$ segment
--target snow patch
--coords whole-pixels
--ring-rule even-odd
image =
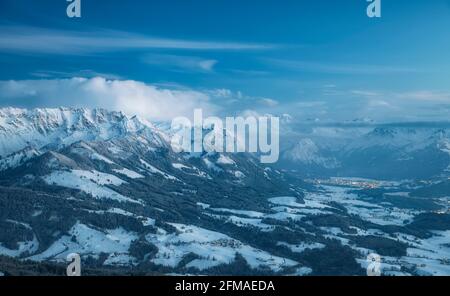
[[[113,169],[114,172],[124,175],[132,179],[134,179],[145,178],[145,177],[138,173],[134,171],[130,170],[126,168],[122,168],[124,169]]]
[[[161,175],[165,178],[169,180],[177,181],[181,182],[179,179],[169,174],[162,171],[151,165],[145,161],[141,159],[140,160],[141,164],[143,164],[148,171],[153,174],[157,174]]]
[[[222,154],[221,153],[217,161],[216,162],[217,164],[228,165],[235,165],[234,159],[233,161],[230,157],[229,157]]]

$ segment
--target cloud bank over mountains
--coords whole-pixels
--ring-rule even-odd
[[[246,115],[250,109],[255,114],[274,114],[279,111],[273,108],[279,105],[275,99],[246,96],[239,91],[235,92],[227,89],[204,89],[196,90],[177,85],[166,85],[150,84],[133,80],[108,79],[98,76],[99,77],[83,78],[79,77],[32,80],[16,80],[0,81],[0,106],[5,107],[12,106],[25,108],[60,107],[103,108],[114,111],[121,111],[131,116],[136,115],[155,121],[170,121],[176,117],[181,116],[192,118],[195,109],[202,109],[205,116],[215,115],[224,116]]]
[[[150,84],[134,80],[124,80],[117,78],[105,78],[100,75],[89,78],[78,77],[28,80],[10,80],[0,81],[0,106],[5,107],[11,106],[28,108],[43,107],[65,107],[104,108],[110,110],[121,111],[131,116],[136,115],[155,121],[169,121],[178,116],[192,117],[195,109],[202,109],[205,116],[216,115],[221,117],[253,114],[260,115],[269,114],[279,116],[289,115],[296,121],[313,120],[317,122],[335,122],[350,121],[360,118],[372,119],[379,122],[416,121],[447,121],[450,114],[450,97],[448,92],[423,91],[409,92],[384,92],[373,90],[348,90],[336,87],[324,94],[325,99],[309,101],[305,98],[287,102],[281,99],[246,95],[241,92],[227,89],[193,89],[178,85],[169,85]]]
[[[123,111],[128,114],[141,116],[158,121],[170,120],[177,116],[189,116],[195,108],[202,108],[205,113],[214,113],[218,108],[210,101],[210,97],[206,93],[190,90],[173,90],[160,88],[140,82],[129,80],[109,80],[100,77],[88,78],[83,78],[42,80],[0,81],[0,104],[5,106],[10,105],[25,107],[58,107],[63,106],[93,108],[105,108],[111,110]]]

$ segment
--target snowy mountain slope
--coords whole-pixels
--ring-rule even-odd
[[[333,158],[328,158],[321,155],[319,147],[310,139],[306,138],[307,139],[300,139],[298,143],[291,149],[285,152],[284,155],[285,158],[308,165],[312,165],[312,164],[323,167],[328,169],[335,168],[339,166],[339,164],[337,160]]]
[[[23,149],[13,153],[1,159],[0,160],[0,171],[1,171],[18,166],[35,157],[40,155],[40,152],[37,150],[28,146]]]

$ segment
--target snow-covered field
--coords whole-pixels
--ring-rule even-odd
[[[376,253],[375,251],[359,247],[350,243],[349,236],[377,236],[400,241],[410,246],[407,250],[407,255],[400,258],[388,257],[382,257],[382,269],[386,275],[408,275],[408,273],[400,272],[403,266],[414,270],[421,275],[446,275],[450,274],[450,230],[446,231],[434,231],[434,235],[428,239],[422,239],[402,233],[388,234],[376,229],[363,230],[356,227],[352,227],[356,232],[356,234],[344,233],[339,227],[321,227],[321,229],[327,233],[325,237],[338,240],[344,245],[348,245],[359,253],[361,257],[356,258],[363,268],[367,268],[367,263],[366,256],[371,253]],[[331,186],[321,186],[323,193],[307,194],[307,198],[312,198],[321,203],[331,202],[332,201],[340,204],[345,207],[348,213],[359,216],[362,219],[378,225],[388,225],[403,226],[405,220],[410,219],[421,212],[408,209],[401,209],[385,205],[383,206],[360,200],[357,194],[347,192],[350,188]],[[408,196],[408,195],[402,192],[402,196]]]
[[[413,246],[407,249],[407,255],[399,258],[391,257],[387,256],[381,257],[381,270],[384,275],[412,275],[409,273],[399,271],[404,267],[414,270],[414,274],[425,276],[433,275],[434,276],[448,276],[450,273],[450,249],[449,245],[450,239],[450,231],[436,231],[432,237],[428,239],[422,240],[412,236],[399,233],[394,238]],[[357,260],[364,269],[367,265],[367,262],[364,256]],[[364,250],[360,250],[362,255],[365,255]],[[371,250],[366,251],[368,252],[375,253]]]
[[[126,182],[113,175],[108,174],[95,171],[72,170],[70,171],[56,171],[44,177],[43,178],[46,183],[50,185],[55,185],[68,188],[80,190],[94,197],[95,198],[116,200],[122,202],[127,202],[138,203],[140,202],[127,197],[126,197],[114,191],[105,185],[109,185],[120,186]]]
[[[120,228],[103,232],[80,223],[78,223],[71,228],[69,232],[54,243],[45,251],[29,258],[31,260],[37,261],[50,260],[54,261],[65,262],[67,257],[71,253],[77,253],[84,257],[90,256],[96,259],[102,253],[110,254],[104,265],[129,265],[134,263],[135,259],[129,256],[129,248],[132,241],[138,238],[137,234],[125,231],[124,229]]]
[[[168,233],[160,229],[158,234],[149,234],[146,239],[157,246],[159,250],[152,262],[156,264],[172,267],[176,267],[187,254],[194,253],[201,258],[188,263],[187,267],[194,267],[199,270],[205,270],[212,267],[233,262],[237,253],[241,254],[252,268],[268,267],[275,272],[280,271],[284,268],[298,265],[298,263],[292,260],[275,256],[261,250],[256,249],[252,247],[221,233],[216,232],[189,225],[177,224],[170,224],[177,229],[179,233]]]
[[[305,218],[317,215],[333,213],[334,205],[338,204],[344,207],[348,214],[355,215],[366,221],[382,227],[388,225],[404,227],[406,219],[411,221],[415,215],[420,214],[421,211],[397,208],[388,204],[376,204],[361,199],[358,194],[348,192],[354,187],[332,186],[323,186],[318,186],[318,191],[306,193],[302,201],[292,196],[288,196],[269,198],[272,212],[268,213],[222,208],[212,208],[208,205],[202,204],[203,211],[206,215],[225,222],[232,223],[240,227],[255,227],[263,231],[271,231],[275,229],[269,224],[263,223],[264,219],[269,218],[284,221],[300,221]],[[414,270],[419,274],[440,275],[450,274],[450,231],[435,231],[433,237],[426,240],[400,233],[388,234],[378,229],[370,229],[366,230],[350,226],[354,233],[350,234],[337,227],[320,227],[324,238],[337,240],[343,245],[348,246],[355,250],[360,255],[356,259],[364,269],[367,265],[367,255],[376,251],[353,244],[350,239],[353,236],[377,236],[406,243],[410,246],[407,250],[407,256],[399,258],[389,257],[382,258],[382,268],[386,275],[409,275],[401,269],[408,268]],[[301,253],[308,249],[320,249],[325,247],[323,243],[311,242],[304,242],[296,244],[291,244],[284,242],[278,242],[279,246],[285,247],[296,253]],[[402,192],[397,196],[409,197],[408,193]]]
[[[335,202],[345,207],[348,213],[358,216],[362,219],[379,225],[394,225],[403,226],[407,220],[411,220],[414,216],[421,212],[407,209],[401,209],[394,207],[390,207],[386,205],[380,205],[361,200],[357,194],[348,192],[351,188],[335,186],[326,186],[324,185],[319,187],[322,189],[322,193],[312,193],[307,196],[320,203],[323,202]]]

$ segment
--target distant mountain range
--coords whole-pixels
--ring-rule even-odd
[[[294,132],[288,133],[282,141],[284,147],[279,167],[294,169],[304,176],[338,176],[401,180],[406,179],[426,179],[448,175],[450,170],[450,126],[446,123],[377,124],[356,124],[352,123],[339,125],[312,125],[298,126]]]

